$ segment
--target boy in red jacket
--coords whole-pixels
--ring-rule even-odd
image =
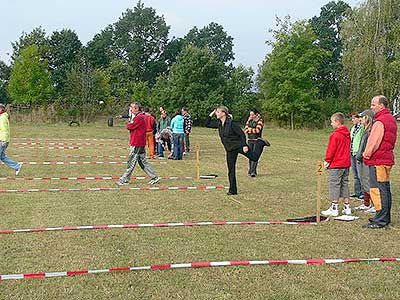
[[[351,165],[350,152],[350,145],[351,141],[349,129],[344,124],[345,116],[339,112],[332,115],[331,120],[331,126],[336,130],[330,135],[324,163],[325,168],[329,170],[329,190],[331,201],[332,202],[330,208],[320,213],[323,215],[336,217],[339,213],[338,202],[340,197],[344,199],[344,208],[342,212],[346,215],[351,215],[351,210],[349,202],[349,188],[348,183],[349,169]]]

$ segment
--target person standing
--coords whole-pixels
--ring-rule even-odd
[[[0,160],[6,165],[15,170],[15,174],[17,177],[20,173],[22,168],[22,163],[20,163],[16,162],[8,157],[7,158],[6,151],[10,142],[10,132],[9,119],[9,115],[6,111],[6,109],[5,105],[0,103]]]
[[[228,108],[224,106],[220,106],[209,114],[205,125],[209,128],[218,128],[220,139],[225,149],[228,169],[229,187],[228,195],[237,195],[236,168],[236,162],[239,153],[245,156],[252,161],[258,161],[263,149],[267,144],[265,141],[259,138],[256,142],[256,146],[254,150],[250,150],[247,144],[245,135],[238,122],[233,121],[231,116],[230,116]],[[217,121],[212,121],[211,119],[214,115],[217,117]]]
[[[390,188],[390,175],[391,169],[394,164],[394,149],[397,137],[397,122],[390,112],[388,99],[382,95],[372,97],[371,104],[371,109],[375,114],[374,120],[365,150],[363,154],[364,163],[369,166],[370,184],[370,193],[373,204],[376,210],[376,215],[370,219],[370,223],[363,225],[363,227],[373,229],[382,228],[390,224],[391,220],[391,214],[392,196]]]
[[[320,213],[324,216],[330,216],[337,217],[339,214],[339,199],[343,197],[344,203],[343,213],[346,215],[351,215],[351,210],[349,202],[349,190],[348,183],[349,169],[351,165],[350,152],[350,145],[351,141],[349,129],[344,124],[345,115],[338,111],[331,116],[331,125],[334,131],[330,136],[326,152],[324,164],[325,168],[329,170],[329,175],[328,179],[331,204],[329,208]]]
[[[173,159],[176,160],[182,160],[183,155],[183,151],[184,145],[183,147],[184,139],[184,118],[181,113],[181,109],[178,109],[175,116],[174,117],[171,121],[171,126],[173,134]]]
[[[146,137],[146,126],[145,115],[141,112],[141,108],[139,102],[133,102],[130,106],[130,110],[133,116],[134,116],[131,122],[127,123],[126,127],[130,132],[130,150],[127,164],[127,168],[126,172],[122,175],[119,181],[117,181],[117,185],[125,185],[129,184],[130,179],[133,172],[137,163],[150,178],[149,184],[154,184],[160,182],[160,177],[158,177],[152,167],[148,162],[145,155]]]
[[[154,117],[151,115],[150,110],[147,106],[144,110],[145,121],[146,125],[146,140],[149,150],[149,155],[150,159],[154,159],[155,151],[155,141],[154,137],[156,125],[156,121]]]
[[[351,166],[353,174],[354,182],[354,193],[349,197],[355,197],[361,199],[365,198],[364,197],[362,190],[360,174],[361,170],[361,164],[357,161],[356,157],[364,131],[364,127],[362,126],[360,116],[359,118],[358,113],[355,112],[351,114],[351,120],[353,125],[350,130],[351,144],[350,143],[351,161]]]
[[[253,152],[257,143],[257,139],[261,138],[264,125],[264,123],[260,113],[257,109],[253,108],[250,112],[249,117],[246,123],[244,132],[248,135],[248,146]],[[248,175],[252,177],[256,177],[257,173],[257,169],[258,161],[249,160],[249,168]],[[267,146],[271,145],[265,139]]]
[[[188,108],[184,107],[182,109],[182,113],[184,117],[184,138],[185,148],[185,152],[188,153],[190,152],[190,138],[189,136],[191,132],[192,124],[192,118],[190,114],[189,113]]]

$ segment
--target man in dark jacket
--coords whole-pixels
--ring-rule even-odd
[[[370,219],[370,223],[363,226],[365,228],[369,228],[373,229],[382,228],[388,225],[391,220],[391,215],[392,196],[390,188],[390,173],[391,169],[394,164],[394,149],[397,137],[397,123],[394,117],[392,116],[388,107],[389,103],[386,97],[380,95],[373,98],[371,102],[371,109],[375,114],[374,120],[365,150],[363,154],[364,162],[369,168],[370,174],[370,193],[376,212],[376,216]]]
[[[130,111],[133,117],[131,122],[127,123],[126,127],[130,132],[130,149],[126,172],[122,175],[120,179],[117,183],[117,185],[126,185],[128,184],[135,167],[137,163],[150,178],[149,184],[154,184],[160,181],[160,178],[156,174],[151,166],[146,159],[145,153],[146,139],[146,126],[145,115],[141,111],[140,104],[137,102],[135,102],[130,104]]]

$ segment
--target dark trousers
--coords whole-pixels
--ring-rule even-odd
[[[190,139],[189,135],[191,134],[186,134],[185,132],[184,136],[185,148],[185,152],[190,152]]]
[[[256,162],[258,161],[263,149],[263,146],[261,141],[257,141],[256,144],[252,150],[249,146],[249,151],[246,153],[244,153],[242,148],[241,148],[226,152],[227,156],[228,175],[229,181],[229,192],[232,194],[237,194],[236,170],[236,164],[239,153],[245,156],[249,159]]]
[[[248,174],[250,175],[255,174],[253,175],[257,175],[257,171],[258,161],[253,161],[249,159],[249,169]],[[257,146],[257,141],[255,140],[249,140],[248,143],[249,149],[252,149],[250,150],[255,151]],[[261,154],[263,150],[263,148],[262,147],[261,150]]]
[[[174,142],[173,159],[176,160],[182,160],[183,154],[184,133],[173,133],[173,144]]]
[[[391,166],[369,166],[370,175],[370,193],[373,204],[377,211],[377,212],[372,221],[372,222],[384,226],[389,224],[391,220],[391,213],[392,197],[390,187],[390,180],[389,182]]]
[[[356,156],[351,155],[351,166],[353,174],[354,182],[354,194],[356,194],[356,197],[360,196],[362,193],[362,189],[360,177],[361,177],[359,164],[357,164],[357,161]]]

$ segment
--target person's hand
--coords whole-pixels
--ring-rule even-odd
[[[330,163],[325,161],[324,162],[324,168],[327,169],[328,169],[328,168],[330,165]]]
[[[249,149],[248,150],[248,146],[243,146],[243,152],[246,153],[247,153]]]
[[[210,114],[209,116],[211,117],[215,115],[216,111],[216,109],[214,109]]]

